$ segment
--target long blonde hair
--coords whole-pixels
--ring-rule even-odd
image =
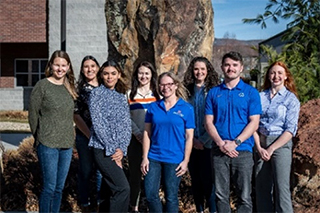
[[[186,101],[188,100],[187,91],[187,90],[180,80],[179,79],[177,75],[172,72],[165,72],[161,74],[160,75],[158,78],[158,87],[159,87],[161,79],[166,76],[171,77],[169,78],[173,79],[174,83],[177,85],[176,96],[185,100]],[[160,92],[160,87],[159,90]]]
[[[64,85],[74,100],[76,100],[78,96],[78,95],[75,88],[75,80],[74,73],[70,58],[68,54],[64,51],[60,50],[56,50],[51,56],[51,57],[46,66],[45,71],[45,76],[47,77],[51,77],[53,74],[52,68],[51,68],[55,59],[59,57],[60,58],[62,58],[66,60],[69,66],[69,69],[66,74],[66,78],[64,80]]]

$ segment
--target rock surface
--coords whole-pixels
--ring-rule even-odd
[[[295,144],[293,150],[293,162],[292,171],[293,193],[295,212],[319,212],[320,206],[320,99],[312,100],[301,106],[298,129]]]
[[[131,73],[134,66],[142,60],[146,60],[155,63],[158,73],[171,70],[180,75],[183,74],[192,58],[196,56],[204,56],[211,60],[212,56],[212,49],[214,37],[213,28],[213,12],[211,0],[168,0],[162,1],[140,0],[121,1],[111,0],[106,0],[106,15],[108,32],[109,58],[120,60],[124,66],[125,72]]]

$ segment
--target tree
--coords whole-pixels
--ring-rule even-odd
[[[250,19],[248,18],[243,19],[243,23],[256,24],[260,24],[262,29],[267,27],[266,20],[271,19],[274,23],[278,23],[280,19],[288,19],[292,20],[288,25],[288,29],[282,38],[283,42],[287,44],[283,48],[281,53],[276,53],[271,47],[261,47],[261,52],[269,58],[269,63],[279,60],[286,62],[294,76],[298,90],[300,101],[305,102],[311,99],[320,97],[320,0],[269,0],[264,13],[256,16],[258,17]]]

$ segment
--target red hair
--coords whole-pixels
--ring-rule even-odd
[[[285,79],[284,86],[291,92],[295,94],[298,99],[298,95],[297,90],[295,85],[293,76],[288,68],[284,63],[280,61],[275,61],[277,62],[272,63],[269,67],[264,77],[264,82],[263,87],[262,85],[263,90],[267,90],[267,89],[271,88],[271,82],[269,78],[269,73],[272,67],[276,66],[277,65],[283,67],[285,71],[287,79]]]

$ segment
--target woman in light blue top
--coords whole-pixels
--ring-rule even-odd
[[[264,91],[260,93],[263,114],[261,115],[258,133],[254,134],[256,148],[257,152],[255,158],[255,171],[257,212],[293,212],[292,205],[290,187],[290,176],[292,157],[292,137],[296,134],[300,107],[300,103],[298,97],[293,77],[286,65],[282,62],[273,62],[266,73],[263,87]]]

